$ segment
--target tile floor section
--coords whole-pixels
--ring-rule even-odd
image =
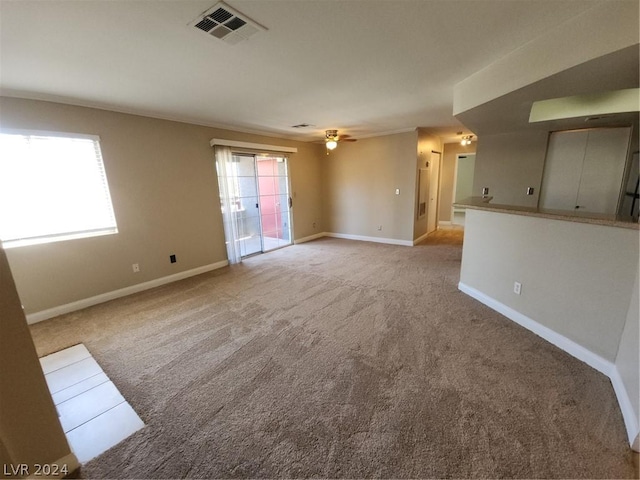
[[[40,360],[50,392],[57,409],[60,421],[71,448],[80,463],[85,463],[112,447],[145,425],[109,379],[84,345],[80,344],[41,358]]]

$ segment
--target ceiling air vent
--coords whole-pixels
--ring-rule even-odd
[[[231,8],[222,2],[220,2],[201,14],[192,22],[189,25],[216,38],[220,39],[230,44],[236,44],[261,31],[266,31],[266,28],[258,24],[247,17]]]

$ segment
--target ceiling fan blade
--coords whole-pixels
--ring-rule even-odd
[[[356,142],[357,140],[358,139],[353,139],[349,138],[345,139],[343,138],[338,141],[343,142]]]

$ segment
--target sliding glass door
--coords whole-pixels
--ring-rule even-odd
[[[236,176],[236,191],[232,210],[237,224],[237,236],[235,240],[243,257],[271,250],[291,244],[291,219],[287,161],[286,157],[266,155],[256,155],[240,153],[233,153],[232,160],[233,169]]]
[[[256,156],[260,216],[262,228],[262,251],[267,251],[291,244],[290,225],[290,209],[288,185],[287,165],[286,158],[271,156]]]

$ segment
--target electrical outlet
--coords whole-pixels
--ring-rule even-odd
[[[489,193],[489,187],[483,187],[482,191],[482,195],[488,195]]]
[[[534,193],[534,188],[532,187],[528,187],[526,193],[528,195],[533,195]]]
[[[134,263],[133,265],[132,263],[132,269],[134,273],[136,273],[140,272],[140,268],[138,263]]]
[[[521,290],[522,286],[520,282],[514,282],[514,286],[513,290],[515,294],[519,295],[521,294]]]
[[[382,231],[383,228],[382,225],[378,225],[377,229],[378,231]]]
[[[170,263],[176,263],[177,261],[176,256],[175,254],[171,254],[169,258],[170,258]]]

